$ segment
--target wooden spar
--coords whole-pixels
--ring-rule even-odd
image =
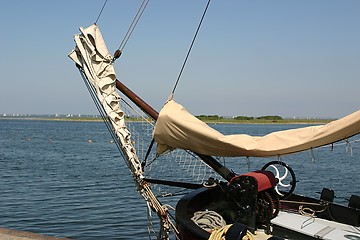
[[[141,109],[147,113],[149,115],[155,120],[157,120],[159,115],[157,111],[155,110],[143,100],[136,94],[128,88],[122,83],[118,80],[116,78],[116,88],[120,91],[132,101]]]
[[[143,100],[136,94],[128,88],[122,83],[118,80],[116,78],[116,88],[132,101],[141,109],[145,112],[155,120],[157,120],[159,115],[159,113],[155,110]],[[207,164],[218,173],[225,179],[229,182],[235,175],[235,173],[234,173],[224,166],[211,156],[194,153],[199,157]]]
[[[144,178],[145,181],[149,183],[160,184],[170,186],[179,187],[189,189],[198,189],[204,186],[202,185],[204,184],[200,184],[188,183],[184,182],[170,181],[155,179]]]

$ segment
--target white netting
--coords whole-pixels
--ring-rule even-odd
[[[152,135],[155,123],[156,122],[124,96],[120,101],[121,107],[126,115],[126,125],[132,136],[131,135],[132,142],[136,150],[140,161],[145,162],[143,168],[145,178],[160,179],[170,181],[180,181],[192,183],[203,183],[210,177],[218,178],[221,177],[198,157],[192,153],[184,150],[176,149],[166,154],[159,156],[156,155],[156,147],[154,143],[145,161],[145,158],[152,140]],[[164,189],[166,188],[157,186],[156,189]]]

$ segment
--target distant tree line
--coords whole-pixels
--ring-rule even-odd
[[[235,120],[252,120],[256,119],[263,120],[268,120],[275,121],[284,119],[280,116],[275,115],[271,115],[269,116],[263,116],[255,118],[254,117],[242,116],[236,116],[232,118]],[[200,115],[195,117],[199,118],[201,120],[211,120],[215,121],[213,120],[223,120],[224,118],[224,117],[217,115]]]
[[[225,119],[221,116],[215,115],[200,115],[195,117],[199,118],[201,120],[220,120]]]
[[[266,120],[282,120],[282,117],[278,116],[274,115],[276,116],[262,116],[257,118],[257,119]]]
[[[232,119],[239,120],[253,120],[254,118],[255,117],[241,116],[237,116]]]

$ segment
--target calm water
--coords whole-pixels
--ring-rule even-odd
[[[75,239],[148,239],[147,228],[146,205],[135,189],[132,179],[115,145],[110,143],[111,138],[103,123],[8,120],[0,120],[0,227],[22,230]],[[283,161],[288,162],[294,169],[299,181],[295,191],[317,197],[323,186],[333,188],[338,197],[336,201],[345,202],[352,192],[360,196],[360,181],[359,177],[360,161],[360,143],[352,143],[353,156],[346,152],[346,145],[335,146],[333,151],[328,148],[313,152],[316,160],[312,161],[311,152],[290,157],[284,157]],[[272,131],[298,126],[290,125],[215,125],[223,133],[247,133],[261,135]],[[247,162],[245,158],[243,161],[230,162],[231,168],[240,173],[261,167],[268,159],[251,159]]]

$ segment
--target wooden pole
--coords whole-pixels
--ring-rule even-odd
[[[118,80],[116,78],[116,88],[120,91],[132,101],[141,109],[151,116],[154,120],[157,120],[159,115],[157,111],[155,110],[143,100],[136,94],[128,88],[122,83]]]

